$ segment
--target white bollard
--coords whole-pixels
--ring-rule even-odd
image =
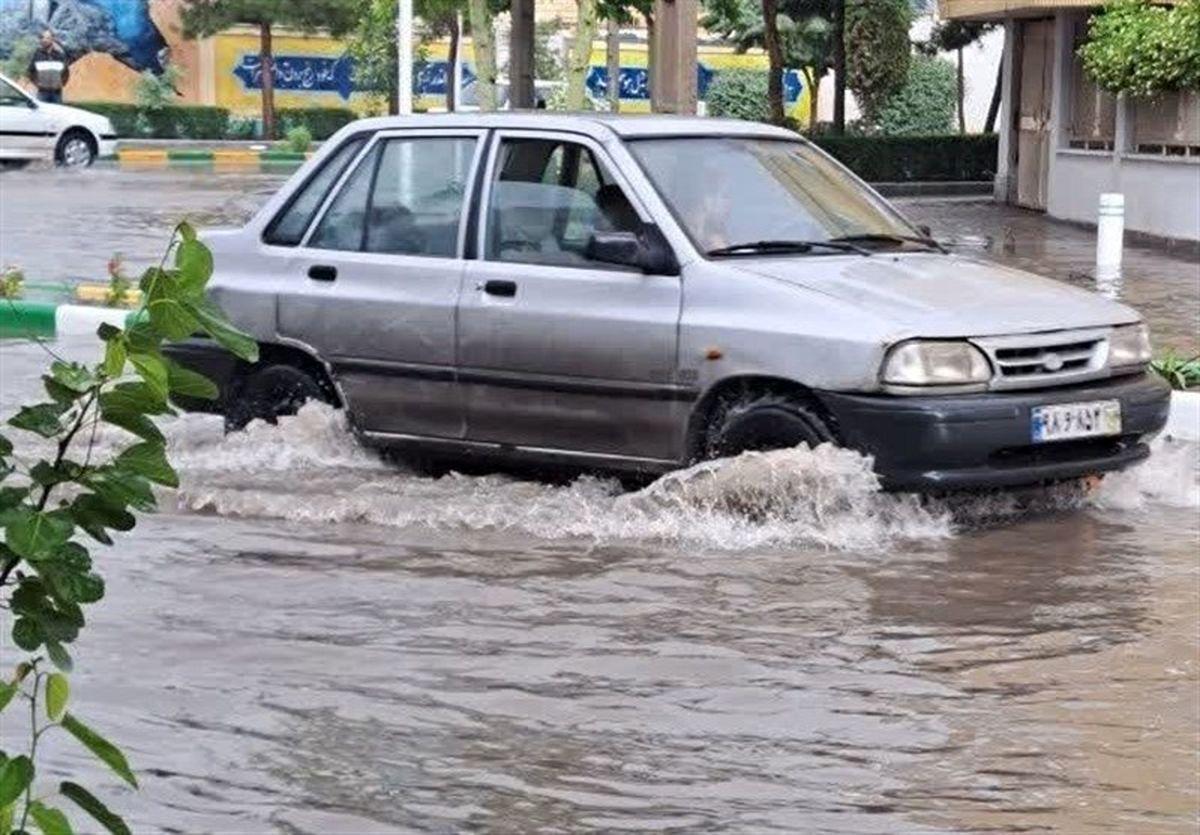
[[[1097,228],[1096,271],[1096,280],[1101,281],[1110,280],[1120,276],[1122,259],[1124,223],[1124,195],[1120,193],[1104,193],[1100,195]]]

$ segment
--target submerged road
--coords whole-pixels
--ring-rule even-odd
[[[492,476],[426,479],[384,463],[354,443],[337,412],[312,406],[281,424],[226,437],[216,419],[186,415],[166,427],[183,486],[163,495],[163,510],[98,558],[109,588],[76,650],[73,708],[124,746],[144,788],[125,791],[66,740],[46,737],[46,763],[56,776],[87,774],[138,832],[656,831],[1192,833],[1200,800],[1195,768],[1200,736],[1199,448],[1165,443],[1143,469],[1108,479],[1091,497],[1060,490],[1028,496],[936,502],[877,493],[866,462],[849,453],[790,451],[724,462],[713,477],[669,477],[634,495],[594,478],[556,486]],[[101,272],[112,251],[148,263],[183,213],[210,224],[239,222],[277,187],[278,177],[168,172],[132,174],[97,170],[77,182],[47,171],[0,175],[0,260],[50,280]],[[0,342],[0,417],[35,397],[46,354],[30,343]],[[1199,300],[1192,296],[1161,312],[1158,332],[1183,341]],[[958,228],[949,216],[934,227],[973,246],[985,224],[978,205]],[[0,726],[5,748],[24,736],[11,710]],[[95,348],[87,340],[57,344],[55,350],[87,358]],[[7,614],[0,612],[0,656],[12,655]]]

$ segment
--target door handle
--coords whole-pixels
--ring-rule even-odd
[[[309,278],[318,281],[331,282],[336,280],[338,273],[336,267],[324,265],[314,265],[309,268],[308,273]]]
[[[492,295],[504,297],[515,297],[517,290],[517,282],[509,280],[488,280],[483,284],[482,288],[485,293]]]

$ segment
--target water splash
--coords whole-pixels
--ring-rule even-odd
[[[176,497],[181,510],[323,523],[354,522],[397,527],[422,526],[438,529],[515,532],[544,539],[584,539],[598,542],[649,541],[734,550],[805,545],[844,550],[880,550],[904,541],[942,539],[964,529],[1001,524],[1025,515],[1065,510],[1137,510],[1150,504],[1200,507],[1200,446],[1158,441],[1151,462],[1132,471],[1109,476],[1098,490],[1088,491],[1077,485],[940,499],[882,492],[869,458],[829,445],[753,453],[701,464],[666,475],[641,491],[626,493],[616,481],[583,476],[566,487],[500,476],[449,475],[439,479],[419,477],[384,461],[355,442],[341,413],[315,403],[275,426],[256,422],[243,432],[226,436],[216,418],[188,415],[170,426],[171,457],[179,466],[183,484]]]

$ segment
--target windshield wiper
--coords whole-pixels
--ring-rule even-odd
[[[901,235],[886,233],[865,233],[863,234],[849,235],[831,239],[832,242],[881,242],[914,243],[935,249],[944,254],[949,252],[942,244],[930,237]]]
[[[844,252],[851,252],[870,257],[873,253],[849,240],[761,240],[730,245],[709,250],[705,254],[709,256],[726,256],[771,253],[806,253],[818,247]]]

